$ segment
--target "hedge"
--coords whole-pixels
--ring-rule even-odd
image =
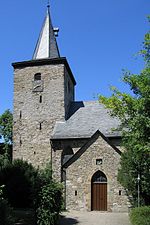
[[[132,209],[131,213],[130,214],[130,220],[133,225],[150,225],[150,206],[145,206],[141,207]]]

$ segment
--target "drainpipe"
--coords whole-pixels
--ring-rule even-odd
[[[50,138],[50,141],[51,153],[50,157],[51,161],[51,169],[53,172],[52,165],[53,167],[52,162],[52,142]],[[51,174],[51,179],[52,177],[52,172]]]

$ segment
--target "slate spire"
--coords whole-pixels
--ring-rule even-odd
[[[59,50],[57,44],[55,32],[53,28],[50,13],[50,7],[48,3],[47,9],[46,16],[44,20],[44,22],[41,30],[40,35],[37,42],[35,50],[33,55],[33,59],[53,58],[58,58],[60,57]],[[55,30],[58,31],[58,29]]]

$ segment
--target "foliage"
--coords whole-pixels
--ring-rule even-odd
[[[52,169],[51,162],[48,162],[45,167],[44,169],[39,170],[40,181],[40,185],[41,187],[45,185],[50,183],[52,180]]]
[[[1,190],[5,187],[4,186],[0,186],[0,224],[3,225],[11,225],[13,224],[12,209],[9,205],[7,201],[7,199],[6,201],[3,197],[3,190]]]
[[[121,162],[121,169],[120,167],[118,178],[121,183],[126,189],[128,194],[133,196],[133,204],[137,204],[137,181],[138,173],[140,176],[140,196],[141,204],[150,204],[150,195],[149,191],[150,183],[150,175],[149,171],[150,165],[150,33],[145,34],[144,49],[140,52],[143,56],[146,63],[144,68],[139,75],[130,73],[125,71],[123,77],[123,82],[128,85],[133,93],[132,95],[125,93],[123,93],[114,87],[111,88],[113,93],[111,97],[107,98],[103,96],[100,96],[100,102],[104,104],[109,109],[112,116],[117,116],[120,120],[121,123],[119,129],[122,130],[123,138],[123,144],[126,150],[122,153]]]
[[[146,206],[143,207],[135,208],[131,211],[130,216],[131,223],[134,225],[149,225],[150,223],[150,207]]]
[[[38,181],[38,171],[30,164],[25,161],[17,159],[18,160],[15,160],[11,163],[7,163],[5,166],[0,168],[0,185],[3,184],[5,185],[4,192],[4,197],[8,199],[10,204],[14,207],[19,207],[23,208],[27,207],[31,207],[33,204],[36,193],[36,188]]]
[[[13,116],[11,112],[9,111],[11,110],[6,110],[0,117],[0,138],[3,138],[5,143],[7,144],[11,144],[12,142],[12,132],[13,120]]]
[[[55,225],[58,219],[59,214],[61,210],[63,200],[62,197],[62,186],[59,184],[53,181],[52,180],[50,184],[44,185],[39,193],[39,197],[38,195],[39,200],[37,209],[36,214],[37,212],[37,224],[40,225],[47,225],[52,224],[50,225]]]
[[[0,170],[5,167],[9,164],[10,164],[10,161],[8,156],[6,155],[8,154],[2,154],[4,155],[0,155]]]
[[[57,219],[58,221],[58,216],[61,210],[63,202],[62,193],[62,185],[56,182],[52,179],[52,174],[51,163],[47,163],[45,168],[39,171],[40,181],[40,185],[38,193],[37,200],[35,205],[36,209],[36,213],[37,223],[39,225],[47,225],[52,224],[50,225],[56,224]]]
[[[22,208],[33,207],[36,213],[37,224],[40,225],[53,224],[57,221],[59,213],[61,210],[63,198],[62,200],[62,189],[61,185],[52,180],[52,176],[51,163],[47,164],[45,169],[41,170],[37,170],[30,164],[25,161],[17,159],[12,162],[7,163],[0,168],[0,184],[5,184],[4,191],[4,195],[9,201],[12,206],[16,208]]]
[[[137,181],[138,173],[140,176],[140,183],[139,181],[140,189],[140,204],[143,205],[149,205],[150,203],[150,192],[149,194],[150,178],[149,170],[150,162],[150,158],[148,154],[142,151],[143,150],[139,151],[136,148],[136,142],[135,144],[135,148],[133,142],[130,144],[131,148],[130,150],[128,146],[127,150],[123,153],[122,152],[121,161],[121,169],[119,170],[118,177],[119,180],[126,189],[129,196],[130,196],[131,194],[132,198],[130,198],[132,205],[137,206],[138,204],[137,192],[138,186],[138,179]]]
[[[7,157],[9,161],[10,160],[12,156],[11,153],[12,155],[12,138],[13,122],[13,116],[11,112],[9,111],[11,110],[6,110],[0,117],[0,138],[3,142],[4,140],[4,148],[3,146],[5,154],[4,154],[5,156],[5,160]],[[1,161],[3,157],[0,154],[0,161]]]

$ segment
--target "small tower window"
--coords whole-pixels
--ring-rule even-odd
[[[41,73],[36,73],[34,76],[34,81],[41,80]]]
[[[20,147],[22,144],[22,140],[20,136]]]
[[[42,127],[42,123],[40,123],[40,126],[39,128],[41,131]]]
[[[40,96],[40,98],[39,102],[42,103],[42,96]]]
[[[22,111],[20,111],[20,120],[22,117]]]

